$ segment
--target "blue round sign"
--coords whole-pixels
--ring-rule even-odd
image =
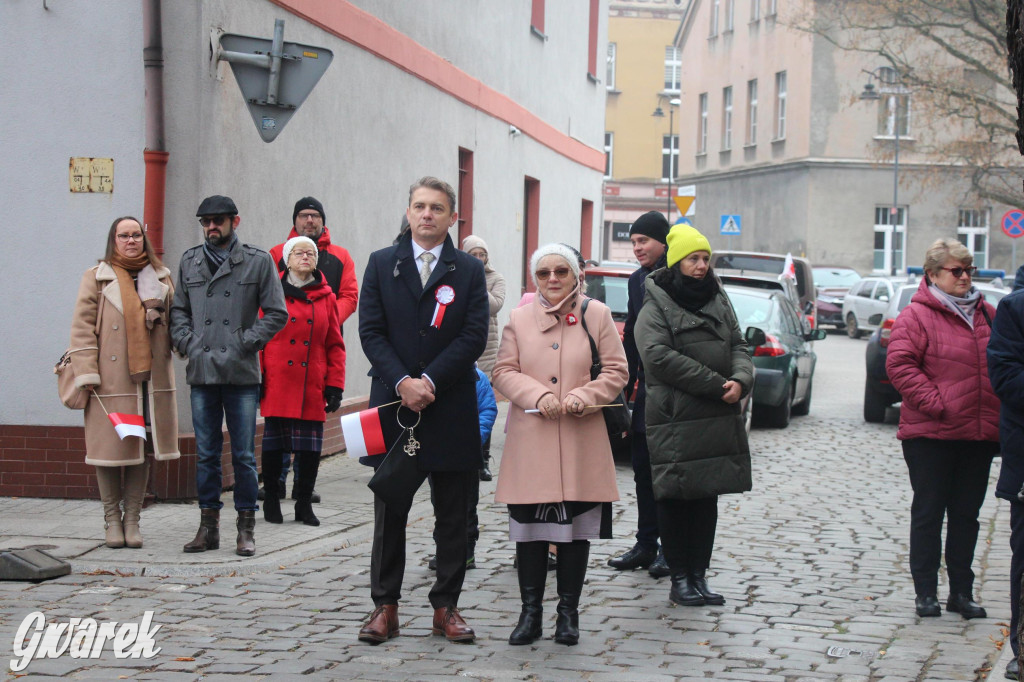
[[[1008,236],[1012,238],[1018,238],[1024,235],[1024,211],[1017,209],[1012,209],[1004,214],[1002,218],[1001,225],[1002,231]]]

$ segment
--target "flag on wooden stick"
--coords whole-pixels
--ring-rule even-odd
[[[143,416],[139,415],[120,413],[109,413],[108,416],[114,427],[117,433],[122,440],[130,436],[134,436],[146,440],[146,431]]]
[[[348,455],[352,458],[384,454],[387,450],[380,421],[379,408],[374,408],[343,415],[340,420]]]

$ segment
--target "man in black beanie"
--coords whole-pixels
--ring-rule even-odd
[[[623,343],[627,356],[629,379],[626,388],[627,398],[631,394],[635,382],[637,386],[632,417],[631,453],[637,500],[638,526],[635,546],[621,555],[607,560],[610,566],[619,570],[633,570],[637,568],[647,568],[652,577],[660,578],[669,575],[670,571],[659,546],[659,533],[657,523],[657,512],[652,486],[652,477],[645,425],[645,410],[646,392],[643,368],[634,338],[634,327],[645,295],[645,280],[650,273],[666,265],[667,237],[670,227],[665,217],[660,212],[652,211],[641,215],[631,226],[630,237],[634,254],[641,266],[628,279],[628,312],[624,328]]]

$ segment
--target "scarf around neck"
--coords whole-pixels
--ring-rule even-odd
[[[718,281],[710,267],[703,279],[698,279],[682,274],[678,267],[670,267],[659,271],[653,276],[655,282],[665,290],[674,302],[690,312],[696,312],[708,303],[719,291]]]
[[[929,282],[928,289],[935,299],[965,320],[972,329],[974,328],[973,320],[975,311],[981,303],[982,297],[981,292],[972,286],[972,288],[965,297],[957,297],[947,293],[939,288],[933,283]]]
[[[127,258],[116,253],[108,261],[116,275],[121,297],[127,343],[128,367],[130,377],[133,383],[141,383],[150,379],[152,355],[148,328],[152,326],[147,322],[147,310],[136,288],[136,278],[140,276],[141,271],[150,265],[148,257],[145,253],[135,258]]]

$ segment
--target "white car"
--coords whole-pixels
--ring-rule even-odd
[[[866,277],[852,286],[843,301],[842,316],[845,322],[847,334],[855,339],[878,328],[881,323],[885,312],[899,287],[908,282],[908,277],[879,277]]]

